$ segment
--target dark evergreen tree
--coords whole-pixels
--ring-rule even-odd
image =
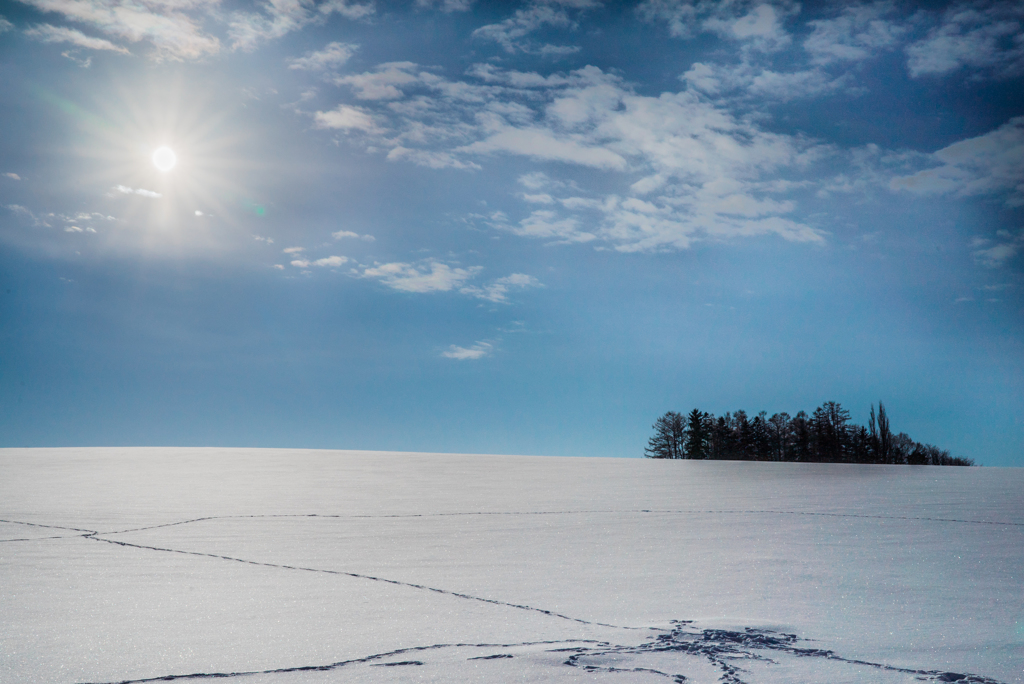
[[[884,405],[879,401],[877,415],[872,403],[867,427],[849,423],[850,413],[837,402],[827,400],[810,417],[802,410],[792,418],[786,413],[777,413],[768,418],[766,412],[761,410],[752,421],[742,409],[716,418],[713,414],[694,409],[686,416],[670,411],[656,421],[653,427],[655,432],[645,449],[645,456],[652,458],[726,459],[845,463],[865,463],[974,466],[972,459],[955,457],[933,445],[916,442],[905,433],[893,434]]]
[[[791,419],[788,413],[775,413],[768,421],[770,437],[771,460],[778,461],[783,461],[790,460],[789,455],[791,448]]]
[[[752,459],[760,461],[764,461],[771,460],[771,442],[770,429],[766,412],[762,410],[750,423],[751,435]]]
[[[812,460],[811,445],[811,436],[810,421],[805,412],[801,410],[794,417],[792,421],[793,447],[794,461],[805,462]]]
[[[734,455],[731,457],[742,460],[751,460],[753,457],[753,437],[750,422],[745,411],[741,409],[734,413]]]
[[[708,432],[708,414],[702,412],[698,409],[693,409],[687,417],[687,438],[685,444],[685,454],[688,459],[707,459],[709,437]]]

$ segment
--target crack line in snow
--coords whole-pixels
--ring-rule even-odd
[[[386,666],[418,664],[422,665],[421,661],[407,661],[384,663],[371,662],[398,655],[451,648],[509,648],[558,644],[583,643],[593,644],[602,648],[612,646],[607,642],[582,639],[568,639],[524,642],[508,644],[493,644],[489,643],[475,644],[471,643],[437,644],[404,648],[388,652],[321,665],[299,666],[261,670],[232,672],[196,673],[163,676],[90,684],[144,684],[149,682],[170,681],[189,679],[218,678],[240,677],[267,674],[279,674],[316,671],[328,671],[355,664],[367,663]]]
[[[274,568],[336,575],[387,583],[485,603],[539,613],[549,616],[582,624],[628,630],[640,630],[645,628],[615,625],[573,617],[543,609],[521,604],[516,604],[418,584],[357,573],[344,571],[278,564],[256,561],[216,554],[159,547],[130,543],[122,541],[106,539],[93,535],[84,535],[85,539],[127,547],[225,560],[257,566]]]
[[[209,516],[150,526],[96,533],[108,535],[129,533],[215,520],[243,519],[292,518],[373,519],[448,517],[489,516],[531,516],[554,515],[605,514],[768,514],[855,518],[962,523],[1024,527],[1024,523],[923,517],[797,511],[724,509],[719,510],[679,509],[637,509],[615,510],[597,510],[527,511],[492,511],[377,515],[367,514],[262,514]]]

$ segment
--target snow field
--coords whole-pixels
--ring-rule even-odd
[[[0,449],[0,682],[119,682],[161,678],[190,682],[232,673],[245,682],[534,681],[697,682],[1024,682],[1024,474],[1017,470],[792,464],[657,462],[637,460],[225,449]]]

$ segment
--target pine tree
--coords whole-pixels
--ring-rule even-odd
[[[685,452],[686,458],[695,459],[707,459],[709,437],[707,427],[708,415],[695,408],[690,413],[687,418]]]
[[[811,460],[812,455],[811,450],[811,435],[810,422],[806,413],[801,410],[794,417],[792,422],[793,440],[793,447],[794,461],[806,462]]]
[[[778,461],[784,461],[789,460],[791,429],[791,419],[788,413],[783,412],[774,414],[768,421],[771,440],[771,460]]]

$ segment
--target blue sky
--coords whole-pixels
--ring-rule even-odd
[[[0,4],[0,431],[2,446],[123,445],[228,445],[617,456],[639,456],[655,418],[668,410],[810,411],[826,400],[840,401],[863,423],[872,402],[885,401],[895,429],[990,465],[1024,465],[1024,10],[1013,2],[951,2],[946,4],[537,0],[531,2],[282,0],[261,3],[185,0],[21,0]],[[157,169],[151,155],[161,145],[173,149],[177,163],[168,172]]]

